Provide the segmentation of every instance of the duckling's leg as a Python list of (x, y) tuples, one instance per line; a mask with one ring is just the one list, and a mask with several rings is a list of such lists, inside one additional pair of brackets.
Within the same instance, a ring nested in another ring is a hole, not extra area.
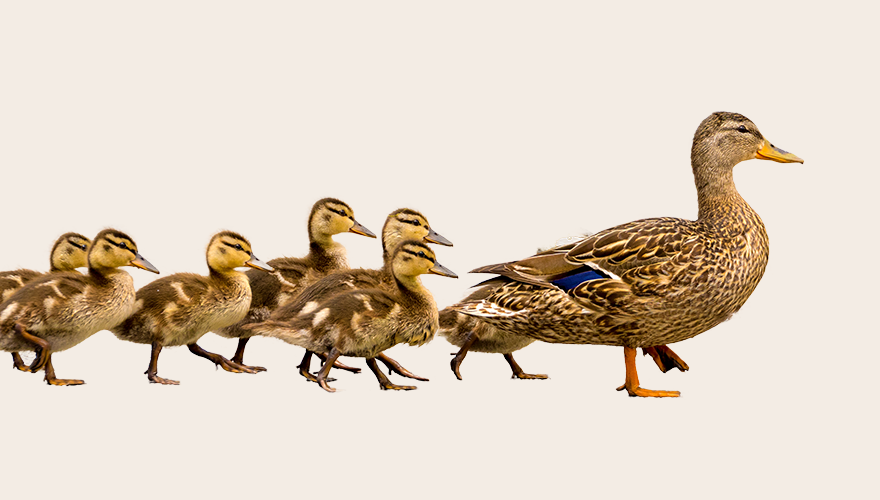
[(463, 380), (459, 370), (461, 364), (470, 348), (478, 339), (478, 338), (475, 332), (469, 332), (465, 338), (465, 341), (457, 354), (455, 353), (450, 365), (454, 374), (458, 380)]
[(643, 348), (642, 348), (644, 355), (650, 355), (663, 373), (667, 372), (674, 367), (683, 372), (688, 370), (689, 366), (678, 355), (665, 345)]
[[(243, 360), (243, 356), (247, 342), (248, 342), (250, 337), (245, 337), (243, 338), (239, 338), (238, 344), (234, 357), (229, 361), (231, 361), (240, 365), (245, 366)], [(257, 366), (247, 366), (250, 368), (256, 371), (256, 372), (267, 371), (266, 368)]]
[(531, 374), (525, 373), (522, 369), (514, 359), (511, 353), (507, 353), (503, 355), (509, 364), (513, 372), (512, 378), (525, 379), (546, 379), (549, 377), (545, 374)]
[(209, 360), (226, 371), (234, 373), (257, 373), (257, 371), (249, 367), (230, 361), (218, 354), (207, 352), (195, 343), (188, 345), (189, 350), (194, 354)]
[(383, 362), (389, 370), (390, 375), (392, 372), (407, 378), (410, 378), (422, 381), (429, 381), (429, 379), (418, 376), (409, 371), (393, 359), (381, 352), (376, 359)]
[[(29, 371), (27, 365), (23, 361), (19, 353), (17, 352), (12, 352), (13, 363), (13, 367), (21, 371), (25, 371), (25, 372)], [(39, 356), (39, 353), (36, 354)]]
[(167, 385), (179, 385), (179, 381), (161, 378), (157, 376), (157, 367), (159, 354), (163, 346), (159, 342), (155, 341), (151, 343), (151, 358), (148, 370), (143, 373), (148, 374), (148, 378), (151, 383), (157, 383)]
[(25, 340), (35, 345), (37, 356), (30, 366), (26, 369), (32, 373), (35, 373), (43, 369), (49, 360), (50, 352), (50, 347), (48, 342), (27, 332), (23, 325), (17, 322), (13, 330), (17, 333)]
[(50, 355), (49, 359), (46, 364), (45, 369), (45, 375), (44, 379), (49, 385), (60, 386), (66, 386), (83, 385), (85, 381), (76, 379), (60, 379), (56, 378)]
[(335, 347), (333, 347), (328, 355), (324, 364), (317, 374), (316, 381), (322, 388), (328, 392), (336, 392), (336, 389), (331, 387), (327, 384), (327, 376), (333, 367), (335, 362), (342, 353)]
[(635, 364), (636, 348), (633, 348), (624, 346), (626, 373), (625, 384), (617, 388), (618, 391), (626, 389), (630, 397), (680, 397), (680, 391), (661, 391), (644, 389), (639, 386), (639, 382)]
[(381, 390), (414, 390), (418, 388), (415, 386), (401, 386), (392, 383), (378, 367), (375, 358), (369, 358), (366, 360), (369, 367), (377, 377)]
[[(352, 372), (353, 373), (360, 373), (362, 368), (352, 367), (344, 364), (338, 361), (335, 361), (333, 367), (336, 368)], [(327, 356), (321, 353), (313, 353), (317, 356), (322, 360), (322, 364), (325, 364), (327, 360)]]

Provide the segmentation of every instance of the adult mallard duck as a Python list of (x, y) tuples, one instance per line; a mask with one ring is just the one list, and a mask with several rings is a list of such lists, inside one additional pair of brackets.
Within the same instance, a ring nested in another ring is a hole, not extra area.
[(51, 274), (35, 279), (17, 291), (0, 305), (0, 350), (13, 352), (37, 350), (39, 354), (27, 370), (34, 373), (45, 368), (45, 380), (51, 385), (81, 385), (83, 380), (56, 379), (51, 359), (52, 353), (69, 349), (99, 331), (116, 326), (133, 312), (135, 305), (135, 290), (132, 277), (118, 267), (131, 266), (157, 273), (160, 272), (140, 255), (133, 240), (124, 233), (114, 229), (107, 229), (96, 235), (88, 253), (88, 275), (71, 272)]
[[(301, 309), (285, 306), (276, 311), (268, 321), (248, 326), (256, 334), (274, 337), (327, 356), (326, 362), (314, 380), (328, 392), (336, 392), (327, 383), (327, 376), (335, 361), (342, 355), (367, 358), (367, 364), (376, 376), (383, 390), (413, 390), (416, 386), (401, 386), (391, 383), (377, 365), (375, 357), (383, 351), (399, 343), (421, 345), (431, 340), (438, 327), (438, 312), (432, 296), (419, 279), (420, 274), (432, 273), (450, 277), (458, 276), (438, 263), (431, 249), (421, 242), (409, 240), (398, 245), (391, 259), (391, 268), (397, 288), (393, 293), (378, 289), (358, 289), (331, 296), (326, 301)], [(304, 373), (310, 377), (307, 366)]]
[[(88, 266), (87, 254), (91, 241), (81, 234), (71, 232), (61, 235), (55, 242), (50, 253), (50, 267), (49, 274), (54, 273), (74, 271), (78, 268)], [(24, 269), (19, 269), (12, 271), (0, 272), (0, 302), (4, 301), (16, 291), (27, 283), (46, 274), (41, 272)], [(14, 368), (23, 371), (29, 371), (17, 351), (12, 353)]]
[[(453, 243), (439, 234), (431, 228), (426, 217), (419, 212), (408, 208), (400, 208), (389, 214), (382, 229), (383, 267), (377, 270), (365, 269), (352, 269), (333, 272), (307, 287), (297, 298), (290, 302), (290, 310), (301, 310), (323, 302), (333, 295), (347, 291), (358, 289), (380, 289), (390, 293), (396, 292), (397, 287), (391, 268), (393, 250), (404, 240), (414, 240), (449, 246)], [(376, 358), (389, 368), (389, 374), (393, 372), (405, 377), (428, 382), (428, 379), (414, 374), (384, 353), (379, 353)], [(301, 374), (310, 380), (314, 378), (307, 372), (312, 353), (308, 350), (299, 366)]]
[[(335, 198), (325, 198), (318, 201), (313, 205), (308, 220), (309, 252), (305, 257), (299, 258), (282, 257), (267, 262), (275, 271), (269, 274), (256, 270), (249, 270), (246, 274), (253, 294), (250, 309), (243, 320), (235, 324), (214, 332), (228, 338), (239, 338), (238, 347), (231, 361), (244, 366), (243, 357), (246, 345), (252, 334), (250, 330), (243, 328), (245, 325), (266, 320), (274, 310), (295, 298), (305, 287), (332, 272), (348, 268), (345, 246), (334, 241), (332, 237), (337, 234), (349, 232), (375, 238), (375, 234), (355, 220), (353, 211), (349, 205)], [(265, 371), (265, 367), (250, 367), (259, 371)], [(353, 368), (340, 366), (358, 372), (360, 368)]]
[(787, 163), (804, 161), (772, 145), (749, 119), (739, 114), (718, 112), (707, 117), (695, 131), (691, 156), (700, 212), (696, 221), (673, 218), (652, 218), (628, 223), (593, 234), (569, 248), (564, 247), (519, 261), (482, 267), (472, 271), (499, 274), (482, 285), (488, 289), (479, 300), (467, 300), (454, 306), (455, 310), (481, 319), (500, 329), (546, 342), (624, 346), (626, 381), (618, 390), (626, 389), (630, 396), (677, 397), (679, 392), (641, 389), (634, 361), (637, 347), (670, 359), (675, 355), (664, 345), (685, 340), (705, 331), (730, 318), (748, 299), (763, 275), (769, 256), (768, 235), (759, 216), (738, 193), (733, 182), (733, 169), (739, 162), (755, 158)]
[(178, 381), (158, 377), (158, 357), (163, 347), (186, 345), (192, 353), (210, 360), (225, 370), (236, 373), (256, 373), (256, 369), (242, 365), (201, 348), (197, 342), (204, 334), (237, 323), (246, 315), (251, 301), (251, 290), (246, 276), (234, 268), (247, 266), (265, 272), (274, 270), (253, 256), (249, 241), (239, 234), (231, 231), (223, 231), (214, 235), (205, 252), (210, 275), (205, 276), (189, 273), (173, 274), (149, 283), (137, 292), (136, 311), (125, 321), (111, 330), (121, 340), (151, 345), (151, 359), (146, 373), (150, 382), (178, 386)]

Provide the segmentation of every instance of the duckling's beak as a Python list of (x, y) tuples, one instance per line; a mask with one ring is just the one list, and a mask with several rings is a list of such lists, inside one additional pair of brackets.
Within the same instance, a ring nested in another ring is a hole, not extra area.
[(428, 235), (423, 238), (427, 242), (447, 246), (453, 246), (452, 242), (448, 240), (448, 239), (437, 233), (431, 228), (429, 227), (429, 231)]
[(764, 145), (756, 154), (757, 159), (771, 160), (784, 163), (791, 163), (795, 162), (803, 164), (805, 162), (800, 158), (793, 154), (780, 149), (771, 144), (769, 140), (764, 139)]
[(250, 259), (246, 263), (245, 261), (245, 266), (251, 267), (257, 269), (269, 272), (273, 272), (274, 268), (263, 262), (259, 260), (256, 256), (252, 254)]
[(129, 264), (130, 266), (138, 268), (158, 274), (161, 272), (138, 253), (135, 258)]
[(438, 263), (439, 262), (435, 262), (434, 266), (427, 272), (431, 273), (436, 274), (443, 276), (454, 278), (459, 278), (454, 272)]
[(368, 229), (353, 219), (354, 225), (348, 231), (351, 232), (369, 237), (376, 238), (376, 235)]

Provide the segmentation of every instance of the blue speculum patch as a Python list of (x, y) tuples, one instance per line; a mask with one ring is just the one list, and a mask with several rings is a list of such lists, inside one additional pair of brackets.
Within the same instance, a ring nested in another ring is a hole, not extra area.
[(578, 270), (570, 274), (557, 278), (551, 280), (551, 283), (567, 292), (584, 282), (600, 279), (610, 278), (606, 275), (591, 268), (583, 268), (582, 270)]

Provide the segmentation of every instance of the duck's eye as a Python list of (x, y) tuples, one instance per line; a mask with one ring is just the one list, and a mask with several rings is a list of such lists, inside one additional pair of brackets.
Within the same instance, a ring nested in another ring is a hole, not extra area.
[(748, 133), (748, 129), (743, 125), (740, 125), (737, 129), (739, 132), (744, 133)]
[(419, 257), (423, 258), (427, 258), (426, 254), (422, 251), (421, 250), (418, 254)]
[(236, 244), (235, 247), (237, 250), (243, 250), (243, 246), (242, 248), (241, 244)]
[(420, 224), (420, 222), (416, 220), (403, 220), (403, 222), (414, 225), (415, 226), (419, 226)]

